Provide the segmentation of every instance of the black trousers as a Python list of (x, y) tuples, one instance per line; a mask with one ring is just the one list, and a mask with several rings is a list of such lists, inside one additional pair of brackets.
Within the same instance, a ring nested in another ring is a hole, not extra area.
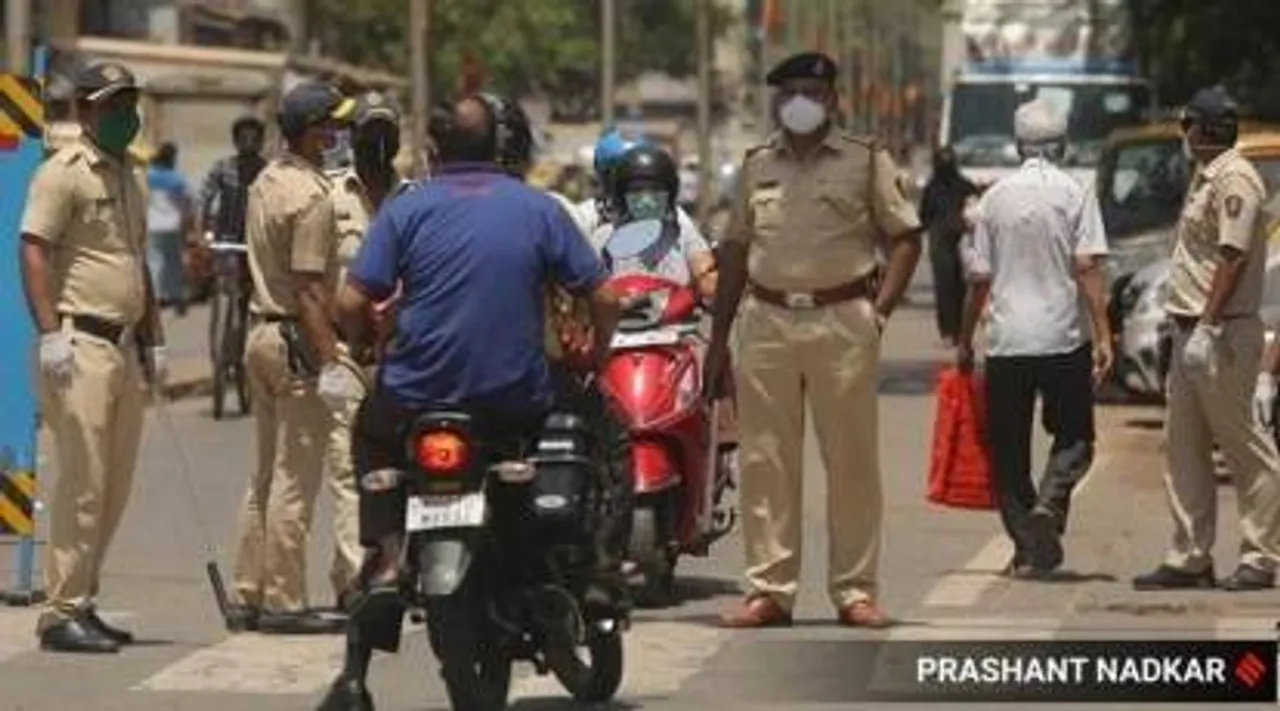
[[(1095, 435), (1093, 400), (1091, 347), (1088, 343), (1069, 353), (1040, 356), (989, 357), (986, 362), (985, 382), (988, 413), (987, 437), (992, 460), (995, 491), (1004, 527), (1015, 544), (1015, 560), (1023, 563), (1031, 546), (1026, 531), (1029, 514), (1039, 504), (1058, 514), (1061, 534), (1064, 530), (1072, 493), (1092, 464)], [(1031, 478), (1031, 444), (1034, 407), (1037, 396), (1042, 399), (1042, 426), (1053, 438), (1050, 455), (1037, 488)]]
[(929, 251), (933, 277), (937, 328), (940, 336), (945, 339), (954, 339), (959, 333), (966, 289), (959, 249), (960, 236), (931, 231), (929, 238)]

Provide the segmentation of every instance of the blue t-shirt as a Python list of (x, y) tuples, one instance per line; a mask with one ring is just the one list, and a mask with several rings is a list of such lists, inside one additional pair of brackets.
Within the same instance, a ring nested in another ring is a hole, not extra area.
[(380, 367), (380, 385), (401, 405), (414, 408), (433, 406), (475, 407), (513, 416), (533, 414), (549, 405), (552, 391), (544, 347), (544, 287), (553, 281), (578, 294), (595, 287), (606, 277), (602, 263), (566, 212), (550, 197), (487, 165), (455, 164), (417, 189), (394, 198), (380, 210), (348, 271), (348, 279), (373, 300), (390, 298), (399, 280), (403, 289), (397, 308), (396, 335)]
[(178, 171), (169, 168), (151, 167), (148, 171), (147, 179), (148, 185), (148, 230), (153, 233), (162, 232), (178, 232), (182, 225), (182, 214), (181, 205), (188, 192), (186, 181)]

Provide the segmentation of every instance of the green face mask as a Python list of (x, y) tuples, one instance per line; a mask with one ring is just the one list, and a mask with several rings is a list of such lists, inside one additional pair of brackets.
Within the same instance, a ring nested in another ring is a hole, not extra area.
[(663, 217), (666, 211), (667, 194), (663, 191), (638, 191), (626, 194), (627, 211), (632, 220), (642, 220), (659, 219)]
[(102, 117), (99, 122), (97, 139), (100, 146), (105, 150), (116, 155), (123, 155), (137, 134), (140, 126), (140, 118), (135, 110), (120, 110)]

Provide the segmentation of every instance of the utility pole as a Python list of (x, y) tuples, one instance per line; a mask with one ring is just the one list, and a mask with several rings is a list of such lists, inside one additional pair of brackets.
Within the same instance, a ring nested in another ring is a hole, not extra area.
[(22, 75), (29, 74), (32, 45), (31, 41), (32, 37), (31, 27), (32, 21), (31, 0), (5, 0), (5, 21), (6, 33), (5, 42), (7, 50), (7, 72)]
[(698, 82), (697, 113), (697, 144), (699, 160), (699, 169), (697, 201), (697, 220), (700, 225), (706, 225), (710, 217), (713, 174), (711, 143), (711, 110), (713, 86), (712, 75), (711, 0), (695, 0), (696, 43)]
[(616, 45), (616, 0), (602, 0), (602, 21), (601, 99), (601, 119), (605, 128), (615, 123), (615, 113)]
[(428, 51), (430, 24), (430, 0), (408, 0), (410, 6), (411, 66), (413, 119), (413, 160), (415, 174), (421, 174), (426, 168), (426, 153), (428, 126), (431, 106), (429, 76), (429, 55)]

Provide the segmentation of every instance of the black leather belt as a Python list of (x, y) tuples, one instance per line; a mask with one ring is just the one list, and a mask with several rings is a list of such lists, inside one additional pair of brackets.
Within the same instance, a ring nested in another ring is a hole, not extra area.
[(102, 339), (120, 346), (129, 326), (114, 323), (95, 316), (78, 314), (68, 316), (74, 329)]
[(767, 288), (753, 281), (749, 283), (749, 290), (752, 296), (768, 304), (782, 308), (793, 309), (808, 309), (819, 308), (870, 296), (872, 292), (871, 278), (865, 277), (847, 283), (824, 289), (809, 291), (783, 291)]
[(252, 319), (256, 322), (260, 323), (275, 324), (289, 322), (293, 322), (298, 320), (296, 316), (280, 314), (252, 314)]

